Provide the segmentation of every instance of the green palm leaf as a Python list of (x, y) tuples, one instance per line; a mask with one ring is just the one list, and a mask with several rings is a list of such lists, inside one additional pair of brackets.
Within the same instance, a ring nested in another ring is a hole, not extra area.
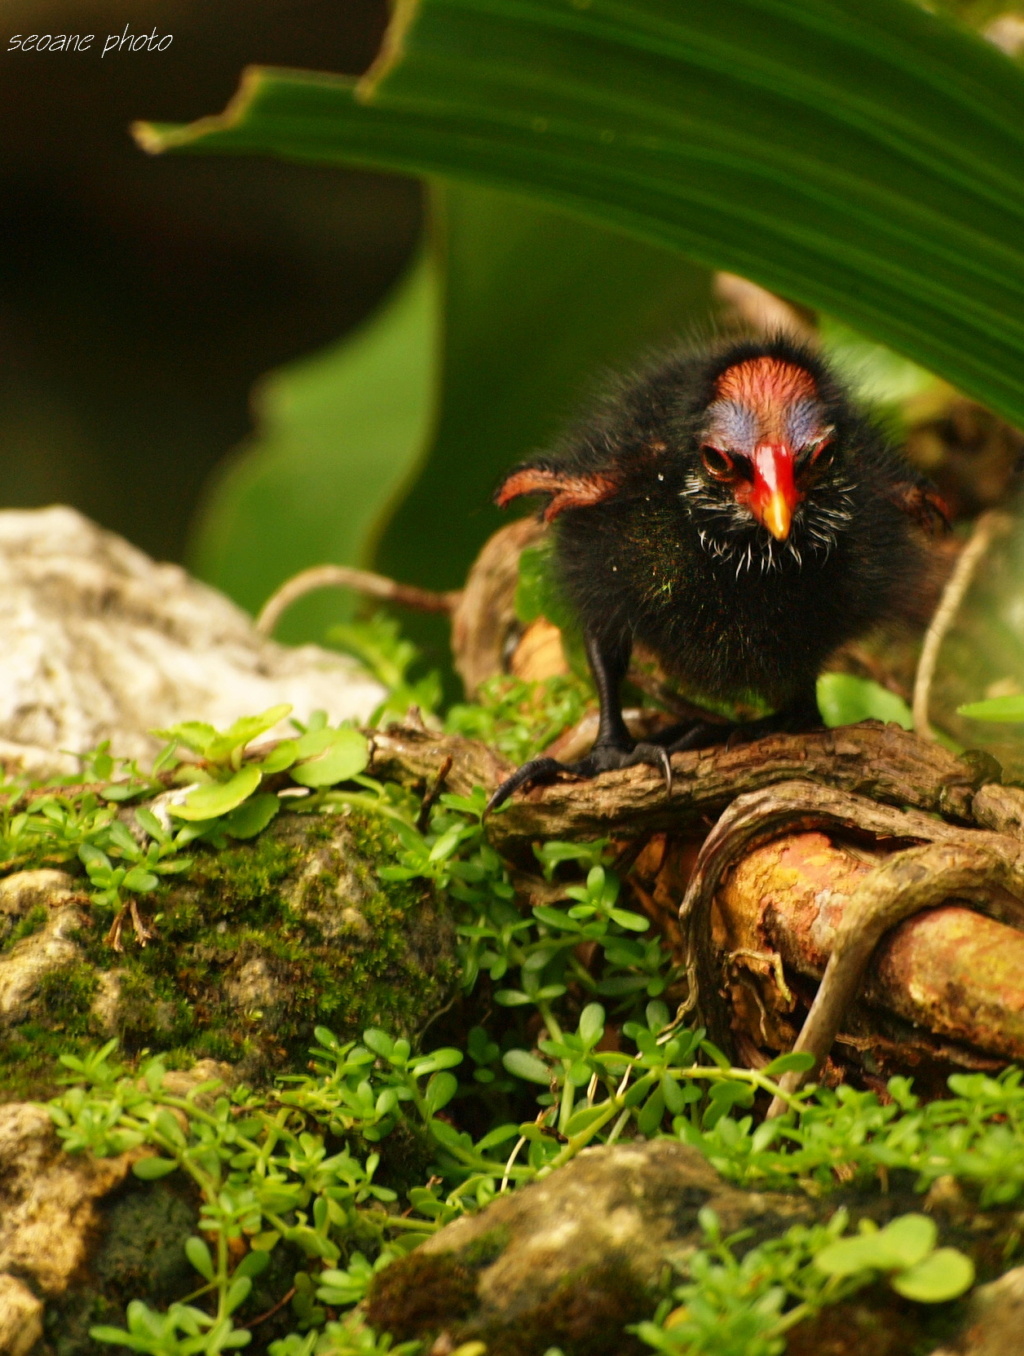
[(746, 276), (836, 316), (923, 364), (1018, 422), (1024, 422), (1024, 72), (985, 42), (901, 0), (402, 0), (382, 57), (363, 82), (306, 73), (253, 69), (227, 114), (182, 128), (142, 126), (138, 136), (149, 149), (257, 150), (315, 161), (373, 164), (416, 173), (437, 173), (517, 190)]

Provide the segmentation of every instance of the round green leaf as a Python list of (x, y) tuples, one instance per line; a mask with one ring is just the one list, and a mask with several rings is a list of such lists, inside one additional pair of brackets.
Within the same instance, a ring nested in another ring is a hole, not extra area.
[(137, 893), (145, 893), (154, 889), (158, 883), (158, 877), (140, 867), (134, 867), (124, 876), (123, 887)]
[(940, 1303), (957, 1297), (970, 1288), (974, 1281), (975, 1271), (973, 1263), (969, 1257), (953, 1248), (941, 1248), (930, 1254), (917, 1264), (892, 1278), (892, 1287), (904, 1297), (921, 1303)]
[(259, 764), (261, 771), (267, 776), (284, 770), (291, 766), (297, 756), (297, 741), (293, 739), (284, 739), (274, 747)]
[(439, 1072), (432, 1076), (427, 1086), (424, 1099), (426, 1105), (431, 1115), (435, 1114), (445, 1106), (456, 1093), (458, 1086), (458, 1079), (449, 1072)]
[(248, 798), (227, 816), (224, 827), (231, 836), (240, 839), (247, 839), (253, 837), (265, 828), (280, 810), (281, 802), (278, 796), (272, 793), (263, 793)]
[(198, 821), (216, 818), (232, 811), (257, 789), (262, 778), (259, 768), (251, 765), (243, 768), (226, 781), (209, 783), (198, 787), (191, 792), (182, 806), (170, 806), (170, 813), (176, 817), (190, 821)]
[(885, 1265), (880, 1259), (876, 1232), (842, 1239), (828, 1246), (815, 1256), (814, 1263), (817, 1268), (829, 1275), (841, 1277), (849, 1276), (865, 1270), (876, 1270)]
[(234, 1273), (235, 1276), (246, 1276), (252, 1278), (258, 1277), (265, 1271), (271, 1260), (269, 1250), (253, 1247), (242, 1259)]
[(191, 1236), (185, 1242), (184, 1249), (190, 1263), (207, 1281), (212, 1281), (214, 1277), (214, 1266), (209, 1247), (203, 1239), (197, 1236)]
[(876, 1238), (880, 1267), (912, 1267), (923, 1261), (934, 1247), (937, 1236), (937, 1227), (932, 1217), (919, 1213), (911, 1213), (895, 1219), (883, 1228)]
[(591, 1003), (586, 1006), (581, 1014), (578, 1027), (579, 1034), (588, 1048), (596, 1044), (602, 1037), (604, 1029), (605, 1010), (599, 1003)]
[(905, 701), (876, 682), (847, 673), (825, 673), (817, 681), (817, 703), (825, 724), (830, 727), (837, 727), (869, 719), (898, 724), (905, 729), (913, 729), (913, 717), (909, 707)]
[(369, 762), (369, 746), (365, 736), (353, 728), (346, 727), (339, 729), (325, 729), (307, 732), (296, 741), (297, 762), (290, 770), (291, 778), (300, 785), (311, 787), (329, 786), (348, 779), (363, 771)]
[(547, 1086), (550, 1082), (551, 1072), (547, 1065), (535, 1056), (522, 1049), (512, 1049), (503, 1055), (503, 1064), (507, 1071), (517, 1077)]

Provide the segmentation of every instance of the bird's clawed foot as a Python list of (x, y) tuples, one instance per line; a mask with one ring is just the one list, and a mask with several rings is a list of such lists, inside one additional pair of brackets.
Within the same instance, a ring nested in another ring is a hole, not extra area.
[(487, 810), (494, 810), (520, 789), (553, 781), (562, 773), (581, 779), (590, 779), (606, 771), (643, 764), (659, 768), (663, 774), (667, 796), (672, 791), (672, 770), (668, 751), (662, 746), (646, 742), (639, 742), (631, 746), (596, 745), (587, 756), (573, 763), (563, 763), (553, 758), (538, 758), (524, 764), (495, 790), (488, 803)]
[(524, 764), (495, 790), (488, 803), (487, 811), (497, 808), (520, 789), (551, 782), (561, 774), (588, 780), (606, 771), (643, 764), (662, 769), (667, 795), (672, 791), (672, 771), (670, 757), (674, 753), (700, 749), (715, 745), (745, 744), (770, 734), (782, 732), (803, 732), (821, 727), (821, 719), (814, 698), (805, 698), (774, 714), (755, 720), (738, 723), (703, 720), (661, 731), (658, 743), (642, 741), (634, 744), (597, 744), (586, 757), (572, 763), (563, 763), (553, 758), (538, 758)]

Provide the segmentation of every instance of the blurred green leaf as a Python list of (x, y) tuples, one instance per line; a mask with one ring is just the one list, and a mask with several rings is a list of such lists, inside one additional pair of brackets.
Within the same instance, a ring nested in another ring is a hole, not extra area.
[(224, 762), (237, 750), (243, 749), (246, 745), (284, 719), (290, 714), (293, 708), (290, 703), (280, 703), (257, 715), (241, 717), (226, 730), (208, 743), (204, 751), (207, 760), (215, 762)]
[(912, 712), (904, 700), (872, 680), (845, 673), (832, 672), (821, 675), (817, 681), (817, 697), (819, 710), (826, 725), (835, 727), (870, 719), (895, 723), (909, 730), (913, 728)]
[(879, 1256), (877, 1231), (841, 1239), (825, 1248), (815, 1256), (814, 1261), (816, 1267), (828, 1275), (842, 1277), (852, 1275), (862, 1271), (884, 1267), (892, 1264)]
[(142, 126), (137, 135), (151, 151), (192, 144), (209, 151), (262, 150), (308, 160), (373, 164), (416, 173), (439, 173), (519, 190), (734, 272), (832, 314), (936, 372), (1017, 423), (1024, 422), (1024, 390), (1018, 378), (1024, 356), (1024, 184), (1022, 180), (1024, 72), (991, 45), (902, 0), (736, 0), (715, 7), (698, 0), (585, 0), (403, 0), (396, 9), (383, 57), (363, 81), (253, 68), (226, 114), (183, 128)]
[[(375, 562), (391, 576), (443, 588), (459, 585), (483, 540), (505, 520), (491, 505), (492, 492), (507, 466), (553, 438), (603, 368), (619, 367), (706, 317), (711, 301), (709, 276), (670, 253), (485, 189), (433, 186), (430, 263), (430, 290), (419, 284), (419, 303), (395, 301), (356, 338), (329, 356), (269, 377), (261, 399), (268, 432), (239, 454), (212, 492), (193, 553), (199, 573), (254, 610), (283, 578), (319, 560), (365, 564), (382, 514), (409, 488), (383, 534)], [(317, 639), (349, 606), (335, 594), (316, 594), (290, 609), (277, 633), (285, 640)], [(447, 652), (444, 621), (409, 616), (402, 629), (430, 650), (429, 664), (439, 664)], [(421, 420), (395, 425), (416, 388)], [(443, 370), (443, 392), (432, 419), (433, 388)]]
[[(254, 398), (258, 430), (235, 454), (210, 489), (191, 548), (192, 563), (197, 572), (255, 613), (282, 580), (306, 567), (325, 562), (365, 564), (372, 529), (426, 446), (433, 404), (436, 333), (439, 325), (437, 260), (423, 256), (369, 322), (334, 347), (265, 377)], [(332, 591), (301, 600), (283, 618), (277, 634), (286, 640), (321, 640), (329, 624), (351, 611), (351, 603)]]
[(268, 825), (280, 810), (281, 802), (277, 795), (269, 793), (250, 796), (226, 816), (224, 828), (233, 838), (244, 839), (254, 837)]
[(345, 727), (339, 729), (325, 729), (307, 732), (297, 740), (298, 761), (290, 770), (290, 777), (301, 785), (311, 787), (329, 786), (350, 778), (363, 771), (369, 762), (369, 748), (367, 738), (356, 729)]
[(957, 708), (957, 714), (974, 719), (994, 722), (1017, 723), (1024, 722), (1024, 695), (1010, 695), (966, 704)]
[(435, 192), (435, 229), (445, 250), (443, 358), (444, 387), (431, 452), (383, 533), (376, 560), (386, 574), (442, 588), (458, 586), (482, 542), (508, 518), (490, 505), (493, 491), (508, 466), (550, 443), (591, 390), (602, 370), (626, 367), (650, 347), (665, 343), (706, 317), (711, 300), (709, 275), (669, 253), (496, 192), (450, 185)]
[(507, 1071), (519, 1078), (544, 1085), (550, 1082), (551, 1072), (548, 1066), (535, 1056), (522, 1049), (513, 1049), (503, 1053), (502, 1062)]
[(249, 765), (226, 781), (209, 783), (198, 787), (191, 792), (183, 804), (169, 806), (170, 813), (176, 817), (190, 821), (198, 821), (216, 818), (229, 812), (242, 803), (259, 785), (262, 775), (256, 766)]
[(941, 1303), (957, 1297), (970, 1288), (975, 1279), (975, 1270), (971, 1258), (954, 1248), (941, 1248), (927, 1256), (922, 1261), (893, 1277), (891, 1282), (893, 1289), (906, 1298), (922, 1303)]
[(938, 1231), (934, 1220), (929, 1216), (917, 1212), (898, 1217), (887, 1224), (874, 1238), (878, 1266), (890, 1267), (895, 1266), (904, 1267), (917, 1266), (934, 1248)]
[[(957, 612), (941, 649), (930, 704), (932, 724), (950, 734), (960, 745), (990, 753), (1002, 766), (1005, 780), (1024, 779), (1024, 740), (1018, 712), (1024, 689), (1024, 519), (1019, 514), (1019, 497), (1010, 531), (993, 542)], [(983, 704), (992, 713), (980, 716), (975, 708)]]

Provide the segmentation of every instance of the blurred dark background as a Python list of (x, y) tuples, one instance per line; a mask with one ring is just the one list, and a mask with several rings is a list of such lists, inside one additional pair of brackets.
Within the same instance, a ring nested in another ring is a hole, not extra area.
[[(412, 181), (249, 158), (148, 157), (127, 134), (131, 120), (185, 121), (223, 109), (245, 64), (261, 63), (360, 73), (373, 58), (387, 17), (384, 0), (51, 0), (6, 0), (0, 59), (0, 508), (68, 502), (159, 558), (182, 560), (196, 503), (209, 472), (250, 429), (249, 392), (259, 374), (334, 340), (364, 317), (401, 272), (416, 242), (422, 212), (418, 187)], [(7, 52), (14, 33), (95, 33), (89, 52)], [(133, 33), (174, 34), (165, 52), (100, 52), (107, 33), (121, 33), (128, 22)]]

